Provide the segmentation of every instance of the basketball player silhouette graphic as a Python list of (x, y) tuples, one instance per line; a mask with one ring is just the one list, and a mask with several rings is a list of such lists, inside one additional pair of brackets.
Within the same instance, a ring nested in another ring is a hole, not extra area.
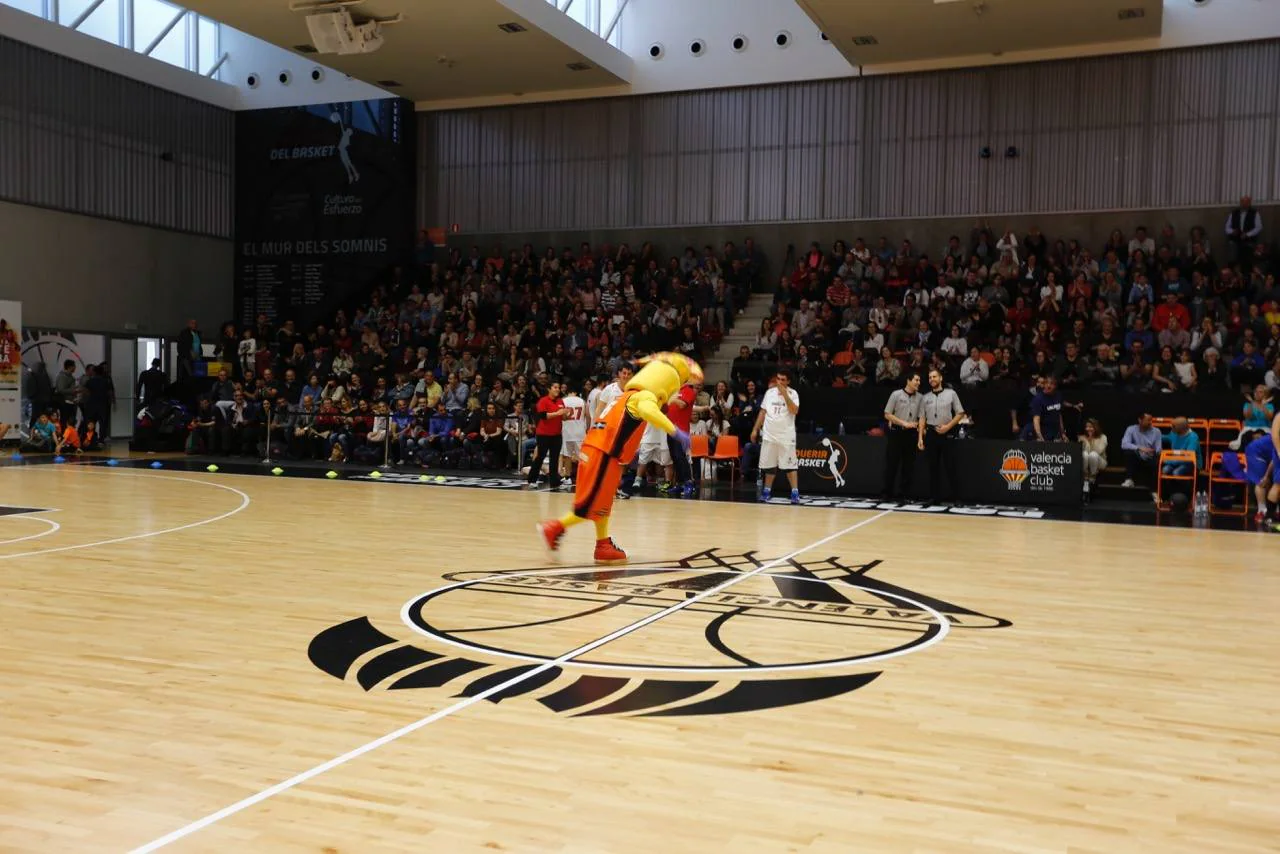
[(839, 463), (842, 453), (842, 451), (839, 446), (833, 444), (830, 439), (824, 437), (820, 443), (829, 450), (827, 461), (827, 465), (832, 475), (836, 487), (840, 488), (844, 486), (845, 480), (840, 472)]
[(341, 127), (341, 138), (338, 144), (338, 154), (346, 170), (349, 183), (354, 183), (358, 181), (360, 176), (351, 159), (349, 150), (353, 129), (345, 124), (340, 113), (335, 111), (331, 113), (330, 120)]

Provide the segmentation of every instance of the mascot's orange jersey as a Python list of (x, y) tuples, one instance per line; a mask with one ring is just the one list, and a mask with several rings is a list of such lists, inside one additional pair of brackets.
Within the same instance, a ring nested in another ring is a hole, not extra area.
[(652, 405), (652, 394), (646, 391), (632, 390), (623, 392), (601, 415), (591, 426), (583, 443), (584, 448), (595, 448), (624, 465), (629, 464), (635, 457), (644, 433), (646, 420), (634, 411), (639, 401), (632, 399), (639, 395), (648, 396)]

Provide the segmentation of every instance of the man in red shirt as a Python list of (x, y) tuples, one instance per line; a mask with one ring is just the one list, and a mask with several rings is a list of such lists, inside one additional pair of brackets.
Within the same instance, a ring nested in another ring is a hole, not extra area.
[(527, 478), (528, 487), (536, 486), (545, 459), (550, 458), (549, 474), (551, 490), (556, 490), (560, 487), (559, 460), (562, 444), (563, 417), (569, 412), (560, 402), (561, 389), (559, 383), (552, 383), (549, 387), (546, 395), (539, 400), (536, 405), (537, 420), (535, 426), (536, 451)]
[[(690, 383), (682, 386), (678, 392), (668, 402), (665, 412), (670, 421), (681, 431), (687, 434), (690, 429), (692, 412), (697, 393), (697, 387)], [(696, 491), (696, 486), (694, 482), (688, 453), (681, 442), (669, 434), (668, 439), (668, 447), (673, 464), (676, 481), (683, 484), (682, 493), (684, 497), (693, 497)]]
[(1170, 317), (1176, 316), (1180, 322), (1180, 328), (1185, 330), (1191, 328), (1191, 317), (1188, 309), (1179, 302), (1176, 294), (1166, 293), (1164, 297), (1164, 302), (1154, 309), (1151, 326), (1156, 333), (1163, 331), (1168, 327)]

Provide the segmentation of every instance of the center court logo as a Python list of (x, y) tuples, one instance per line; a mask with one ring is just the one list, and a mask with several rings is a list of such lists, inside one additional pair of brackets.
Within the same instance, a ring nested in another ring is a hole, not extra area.
[[(400, 613), (412, 643), (383, 632), (364, 616), (318, 633), (309, 646), (309, 658), (321, 671), (370, 691), (456, 687), (455, 696), (472, 696), (511, 683), (485, 699), (496, 703), (519, 697), (566, 715), (686, 716), (755, 711), (826, 699), (851, 692), (879, 678), (883, 663), (933, 647), (950, 632), (1008, 627), (1011, 623), (871, 577), (881, 560), (853, 564), (836, 557), (805, 562), (794, 559), (776, 564), (752, 553), (728, 554), (714, 548), (676, 561), (615, 568), (559, 567), (493, 572), (478, 570), (447, 574), (446, 583), (405, 602)], [(698, 600), (624, 637), (561, 663), (560, 657), (583, 642), (690, 599)], [(769, 569), (734, 581), (769, 564)]]

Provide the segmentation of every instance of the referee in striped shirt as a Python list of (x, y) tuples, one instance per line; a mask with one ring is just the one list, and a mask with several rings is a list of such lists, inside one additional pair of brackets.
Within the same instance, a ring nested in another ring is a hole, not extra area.
[(949, 499), (954, 502), (958, 494), (955, 436), (954, 429), (965, 415), (956, 391), (945, 386), (941, 372), (935, 368), (928, 372), (930, 391), (923, 396), (921, 418), (919, 424), (920, 448), (924, 450), (929, 467), (931, 500), (942, 500), (941, 489), (941, 470), (945, 467), (947, 475)]
[(911, 492), (917, 448), (924, 448), (918, 434), (923, 397), (918, 392), (922, 378), (917, 371), (907, 375), (904, 387), (893, 392), (885, 405), (884, 416), (887, 426), (887, 449), (883, 493), (886, 500), (898, 500)]

